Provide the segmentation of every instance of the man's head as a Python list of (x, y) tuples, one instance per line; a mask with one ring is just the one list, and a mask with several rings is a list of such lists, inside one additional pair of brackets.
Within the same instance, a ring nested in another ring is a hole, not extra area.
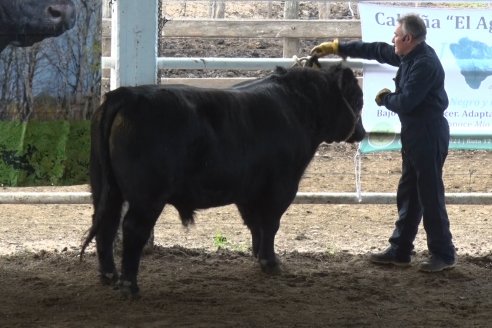
[(397, 55), (404, 56), (411, 52), (415, 47), (426, 39), (426, 26), (423, 20), (418, 16), (414, 14), (408, 14), (398, 19), (398, 26), (396, 27), (392, 41), (395, 46), (395, 52)]

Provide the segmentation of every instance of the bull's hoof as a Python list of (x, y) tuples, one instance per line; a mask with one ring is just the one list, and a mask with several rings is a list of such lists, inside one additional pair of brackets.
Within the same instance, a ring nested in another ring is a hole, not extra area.
[(133, 300), (140, 299), (139, 288), (135, 281), (133, 282), (125, 280), (120, 280), (117, 285), (119, 290), (120, 290), (121, 295), (126, 299)]
[(270, 261), (266, 260), (262, 259), (264, 260), (259, 260), (260, 266), (263, 272), (267, 274), (274, 275), (279, 274), (281, 273), (280, 264), (278, 260)]
[(103, 271), (100, 275), (100, 280), (103, 285), (115, 285), (118, 280), (118, 274), (117, 272), (109, 273), (103, 273)]

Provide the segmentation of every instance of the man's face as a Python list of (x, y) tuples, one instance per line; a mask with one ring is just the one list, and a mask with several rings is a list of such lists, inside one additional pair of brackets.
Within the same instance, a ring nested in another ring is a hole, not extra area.
[(392, 42), (394, 45), (395, 49), (395, 53), (400, 56), (403, 56), (409, 53), (413, 47), (413, 44), (411, 36), (407, 34), (405, 34), (403, 30), (401, 25), (398, 25), (395, 30)]

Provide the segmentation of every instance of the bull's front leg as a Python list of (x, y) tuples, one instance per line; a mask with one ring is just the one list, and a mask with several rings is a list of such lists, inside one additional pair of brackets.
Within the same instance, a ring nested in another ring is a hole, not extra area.
[(251, 234), (252, 248), (252, 255), (256, 258), (258, 258), (259, 254), (259, 250), (261, 241), (261, 228), (258, 226), (247, 226), (250, 230)]
[[(270, 202), (261, 203), (256, 201), (249, 203), (236, 205), (245, 223), (248, 227), (252, 236), (252, 252), (259, 262), (262, 270), (267, 273), (278, 273), (280, 270), (279, 262), (275, 254), (274, 247), (275, 236), (279, 228), (280, 221), (283, 211), (272, 211)], [(272, 212), (280, 212), (277, 214), (272, 214)]]
[(250, 231), (251, 235), (252, 247), (252, 255), (258, 259), (261, 239), (262, 230), (260, 224), (261, 218), (260, 214), (257, 210), (256, 204), (237, 204), (237, 207), (242, 217), (244, 222), (247, 226)]
[(280, 272), (280, 263), (275, 253), (274, 245), (275, 241), (275, 237), (280, 225), (280, 219), (281, 215), (277, 216), (273, 216), (263, 217), (261, 224), (261, 230), (258, 254), (258, 260), (260, 264), (262, 271), (266, 273), (272, 274), (276, 274)]

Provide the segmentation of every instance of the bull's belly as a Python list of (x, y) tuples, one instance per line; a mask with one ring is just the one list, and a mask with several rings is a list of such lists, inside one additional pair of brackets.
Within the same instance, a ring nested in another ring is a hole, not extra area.
[(199, 191), (189, 192), (184, 194), (180, 194), (174, 195), (170, 198), (169, 203), (176, 207), (181, 206), (185, 206), (191, 209), (205, 209), (214, 207), (218, 207), (237, 203), (238, 199), (234, 196), (233, 191), (229, 190), (208, 190), (202, 189)]

